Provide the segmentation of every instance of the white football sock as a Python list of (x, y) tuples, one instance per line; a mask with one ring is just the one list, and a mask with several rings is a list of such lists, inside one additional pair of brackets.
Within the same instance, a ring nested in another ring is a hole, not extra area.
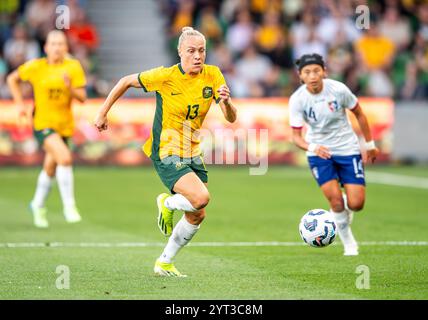
[(332, 210), (330, 210), (332, 213), (337, 226), (338, 233), (345, 247), (346, 246), (357, 246), (356, 240), (355, 239), (352, 233), (351, 229), (349, 225), (349, 215), (347, 211), (348, 210), (345, 210), (341, 212), (335, 212)]
[(200, 228), (200, 225), (194, 225), (188, 222), (184, 214), (180, 220), (174, 228), (173, 231), (163, 252), (159, 258), (160, 261), (166, 263), (172, 263), (175, 257), (181, 248), (188, 244), (189, 242)]
[(33, 200), (32, 199), (32, 204), (33, 206), (38, 208), (42, 208), (45, 206), (45, 202), (50, 192), (53, 181), (53, 178), (50, 177), (45, 171), (46, 170), (42, 170), (38, 176), (37, 185)]
[(342, 193), (342, 197), (344, 202), (344, 206), (346, 210), (350, 210), (349, 209), (347, 202), (347, 195), (344, 193)]
[(73, 175), (72, 166), (57, 166), (56, 172), (56, 176), (61, 196), (64, 207), (70, 207), (75, 206), (74, 188)]
[(188, 212), (193, 212), (198, 211), (192, 205), (189, 200), (182, 195), (180, 194), (174, 194), (174, 195), (167, 198), (164, 203), (167, 208), (171, 210), (182, 210)]
[(344, 193), (342, 193), (342, 195), (344, 203), (345, 210), (347, 211), (348, 215), (348, 222), (350, 226), (352, 224), (354, 211), (353, 212), (350, 208), (349, 210), (347, 199), (347, 195)]

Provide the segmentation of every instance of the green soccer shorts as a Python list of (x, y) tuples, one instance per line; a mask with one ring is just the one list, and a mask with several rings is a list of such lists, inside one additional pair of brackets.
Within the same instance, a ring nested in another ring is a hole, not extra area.
[[(39, 144), (40, 147), (42, 147), (45, 139), (52, 134), (56, 133), (57, 132), (53, 129), (49, 128), (44, 128), (46, 129), (38, 130), (33, 130), (34, 135)], [(70, 137), (66, 137), (62, 136), (62, 138), (64, 142), (69, 147)]]
[(152, 159), (155, 168), (161, 180), (166, 187), (173, 193), (173, 189), (175, 184), (181, 177), (190, 172), (194, 172), (204, 184), (208, 182), (208, 172), (203, 161), (202, 156), (198, 156), (190, 158), (181, 158), (178, 156), (172, 155), (174, 156), (169, 156), (163, 159)]

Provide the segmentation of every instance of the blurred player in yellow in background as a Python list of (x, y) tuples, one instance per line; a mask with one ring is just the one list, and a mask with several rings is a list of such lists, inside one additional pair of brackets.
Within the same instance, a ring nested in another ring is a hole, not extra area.
[[(237, 112), (231, 101), (229, 89), (219, 68), (215, 66), (205, 64), (206, 50), (206, 41), (204, 35), (190, 27), (184, 27), (177, 46), (181, 62), (170, 67), (160, 67), (136, 74), (129, 75), (122, 78), (111, 91), (95, 119), (95, 125), (100, 132), (108, 128), (107, 114), (112, 106), (130, 87), (141, 88), (145, 91), (156, 91), (156, 111), (151, 136), (145, 144), (143, 150), (150, 157), (159, 176), (164, 184), (172, 194), (162, 193), (157, 197), (158, 215), (158, 226), (163, 235), (170, 237), (163, 252), (155, 264), (154, 272), (161, 276), (183, 276), (175, 267), (173, 262), (180, 249), (189, 243), (198, 230), (206, 214), (205, 207), (209, 204), (210, 196), (207, 186), (208, 173), (201, 156), (199, 131), (214, 99), (218, 103), (226, 120), (233, 123), (236, 119)], [(174, 227), (173, 225), (173, 213), (177, 210), (184, 211), (184, 215)]]
[(25, 63), (9, 75), (7, 81), (14, 101), (18, 108), (20, 117), (28, 117), (30, 109), (25, 105), (20, 87), (20, 81), (27, 81), (32, 85), (34, 93), (33, 128), (35, 137), (46, 153), (42, 170), (38, 178), (36, 191), (30, 205), (34, 223), (37, 227), (44, 228), (49, 227), (46, 215), (45, 201), (49, 193), (55, 176), (57, 180), (64, 208), (64, 215), (67, 222), (72, 223), (79, 222), (81, 218), (76, 206), (74, 194), (74, 186), (72, 166), (72, 156), (68, 143), (73, 134), (74, 122), (71, 107), (74, 98), (83, 103), (86, 99), (86, 81), (83, 69), (79, 61), (69, 56), (66, 36), (62, 31), (54, 30), (48, 34), (44, 48), (47, 57), (29, 61)]

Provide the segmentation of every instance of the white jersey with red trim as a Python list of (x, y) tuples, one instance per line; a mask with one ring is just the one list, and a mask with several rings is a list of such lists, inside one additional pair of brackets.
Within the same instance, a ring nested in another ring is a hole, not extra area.
[[(300, 128), (307, 124), (308, 128), (305, 138), (307, 142), (325, 146), (329, 148), (333, 156), (337, 155), (342, 156), (360, 154), (360, 148), (357, 136), (353, 130), (345, 109), (351, 110), (356, 106), (358, 101), (356, 97), (345, 84), (331, 79), (323, 79), (323, 90), (317, 94), (313, 94), (308, 91), (305, 84), (298, 88), (292, 95), (289, 101), (290, 117), (290, 125), (294, 128)], [(315, 154), (308, 151), (307, 156), (314, 156)]]

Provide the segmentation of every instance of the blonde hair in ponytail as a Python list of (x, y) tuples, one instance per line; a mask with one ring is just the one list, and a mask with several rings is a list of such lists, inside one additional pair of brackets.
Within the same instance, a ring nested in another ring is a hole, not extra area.
[(188, 37), (191, 36), (201, 36), (204, 40), (206, 42), (205, 36), (200, 32), (197, 30), (192, 28), (192, 27), (187, 26), (182, 28), (182, 32), (179, 38), (178, 43), (177, 49), (179, 51), (183, 41)]

